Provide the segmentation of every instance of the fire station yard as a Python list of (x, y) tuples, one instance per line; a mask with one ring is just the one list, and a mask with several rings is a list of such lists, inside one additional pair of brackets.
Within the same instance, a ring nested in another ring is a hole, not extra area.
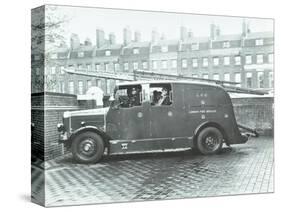
[[(52, 206), (82, 204), (149, 200), (183, 198), (200, 197), (224, 195), (245, 194), (274, 192), (273, 181), (273, 137), (261, 137), (259, 138), (251, 138), (246, 144), (234, 145), (230, 148), (225, 146), (219, 155), (206, 156), (193, 153), (192, 151), (168, 153), (114, 156), (106, 157), (98, 164), (91, 164), (87, 165), (77, 164), (72, 160), (71, 156), (66, 156), (46, 163), (45, 184), (46, 206)], [(35, 184), (38, 184), (38, 189), (43, 178), (36, 174), (38, 167), (33, 167), (32, 176)]]

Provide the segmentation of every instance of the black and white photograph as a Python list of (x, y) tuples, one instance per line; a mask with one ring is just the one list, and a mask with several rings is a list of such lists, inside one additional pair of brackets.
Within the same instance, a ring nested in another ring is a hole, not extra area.
[(31, 201), (46, 207), (106, 203), (134, 202), (145, 201), (273, 193), (275, 189), (274, 182), (274, 70), (274, 18), (248, 17), (120, 9), (77, 6), (50, 5), (46, 4), (32, 9), (31, 14)]

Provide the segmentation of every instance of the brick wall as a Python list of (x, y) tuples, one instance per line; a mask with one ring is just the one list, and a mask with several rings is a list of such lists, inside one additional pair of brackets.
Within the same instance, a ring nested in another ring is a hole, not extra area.
[(31, 101), (32, 107), (31, 118), (33, 126), (32, 133), (32, 156), (38, 158), (42, 160), (48, 160), (54, 158), (63, 154), (64, 152), (63, 146), (58, 144), (58, 139), (57, 124), (62, 122), (63, 112), (68, 111), (74, 110), (78, 110), (79, 108), (76, 95), (65, 94), (45, 92), (46, 93), (38, 93), (32, 94)]
[(258, 132), (262, 135), (273, 135), (274, 127), (274, 98), (272, 97), (259, 97), (255, 98), (233, 98), (232, 101), (237, 122), (238, 123), (258, 130)]

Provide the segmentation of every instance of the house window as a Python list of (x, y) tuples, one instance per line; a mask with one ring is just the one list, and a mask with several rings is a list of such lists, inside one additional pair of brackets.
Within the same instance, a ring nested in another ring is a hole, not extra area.
[(255, 56), (257, 56), (257, 64), (262, 64), (263, 62), (263, 54), (259, 54)]
[(41, 56), (40, 58), (40, 55), (34, 55), (34, 60), (36, 61), (40, 60)]
[(78, 57), (80, 58), (84, 57), (84, 52), (78, 52)]
[(152, 61), (152, 69), (157, 69), (157, 61)]
[(36, 75), (40, 75), (40, 68), (38, 66), (35, 70)]
[(241, 73), (235, 73), (235, 82), (239, 84), (236, 84), (237, 87), (241, 87)]
[(139, 48), (134, 48), (133, 50), (133, 54), (139, 54), (140, 53)]
[(252, 64), (252, 56), (250, 55), (246, 55), (246, 64)]
[(147, 61), (143, 61), (142, 64), (142, 68), (144, 69), (148, 69), (148, 62)]
[(264, 72), (260, 71), (258, 72), (257, 73), (257, 77), (258, 79), (257, 80), (258, 88), (264, 88)]
[(263, 44), (263, 39), (256, 39), (255, 42), (256, 46), (262, 46)]
[(220, 80), (219, 74), (213, 74), (213, 79), (216, 80)]
[(52, 75), (56, 74), (56, 67), (54, 66), (52, 67), (51, 68), (51, 74), (54, 74)]
[(273, 72), (269, 72), (269, 88), (273, 88), (274, 84), (274, 81)]
[(73, 81), (69, 81), (69, 92), (70, 94), (74, 94), (74, 82)]
[(182, 68), (187, 68), (187, 59), (182, 59)]
[(225, 56), (224, 59), (224, 65), (230, 65), (230, 57), (229, 56)]
[(78, 81), (78, 94), (81, 94), (79, 95), (83, 94), (84, 84), (83, 86), (83, 81)]
[(58, 58), (58, 54), (57, 53), (53, 53), (52, 55), (51, 53), (51, 59), (57, 59)]
[(108, 73), (109, 69), (109, 63), (105, 63), (105, 71), (107, 71)]
[(177, 68), (177, 60), (173, 59), (172, 62), (172, 68)]
[(194, 78), (198, 78), (198, 74), (192, 74), (193, 79)]
[(162, 69), (167, 69), (168, 68), (167, 61), (168, 60), (163, 60), (162, 59), (161, 64)]
[(92, 65), (90, 64), (86, 64), (87, 70), (87, 71), (91, 71), (92, 69)]
[(78, 64), (77, 66), (78, 70), (82, 71), (81, 70), (83, 69), (83, 65), (82, 64)]
[(89, 89), (92, 85), (92, 81), (91, 80), (87, 80), (87, 89)]
[(119, 63), (115, 63), (114, 66), (114, 70), (116, 71), (120, 71), (120, 67)]
[(138, 62), (133, 62), (133, 70), (137, 70), (138, 68)]
[(111, 83), (111, 82), (108, 78), (106, 81), (106, 93), (109, 94), (110, 94), (110, 89), (111, 85), (110, 87)]
[(224, 81), (230, 81), (230, 74), (229, 73), (225, 73), (224, 76)]
[(164, 52), (168, 52), (168, 46), (162, 46), (161, 48), (161, 52), (166, 53)]
[(129, 70), (129, 63), (127, 62), (125, 63), (124, 64), (124, 70), (127, 71)]
[(66, 82), (62, 81), (60, 83), (60, 91), (61, 93), (65, 93), (65, 83)]
[(214, 57), (213, 60), (213, 64), (214, 66), (218, 66), (219, 64), (219, 58), (218, 57)]
[(100, 64), (96, 64), (95, 67), (96, 71), (100, 71), (101, 67), (101, 65)]
[(209, 79), (209, 75), (208, 74), (204, 74), (201, 76), (205, 79)]
[(270, 53), (268, 56), (268, 61), (269, 63), (273, 63), (274, 58), (273, 57), (273, 53)]
[(105, 56), (110, 56), (111, 55), (111, 51), (110, 50), (106, 50), (105, 52)]
[(193, 58), (192, 61), (192, 66), (193, 68), (197, 68), (198, 66), (198, 59), (197, 58)]
[(223, 48), (229, 48), (230, 46), (230, 42), (228, 41), (224, 41), (223, 44)]
[(241, 56), (235, 56), (235, 65), (241, 65)]
[(195, 43), (191, 44), (191, 50), (195, 51), (193, 50), (199, 50), (199, 43)]
[(74, 65), (68, 65), (69, 70), (70, 69), (74, 69)]
[(64, 66), (60, 66), (59, 71), (60, 69), (60, 74), (63, 75), (65, 73), (64, 68)]
[(203, 65), (202, 63), (203, 67), (208, 67), (208, 58), (203, 58)]
[(247, 88), (251, 88), (252, 86), (252, 73), (248, 72), (247, 74), (246, 72), (246, 86)]
[(96, 79), (96, 86), (100, 88), (102, 87), (101, 83), (101, 79)]

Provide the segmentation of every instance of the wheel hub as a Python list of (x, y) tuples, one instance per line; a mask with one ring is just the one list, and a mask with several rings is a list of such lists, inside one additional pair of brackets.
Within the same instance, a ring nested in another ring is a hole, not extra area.
[(90, 155), (94, 154), (94, 153), (96, 150), (95, 144), (96, 145), (94, 140), (90, 139), (87, 139), (83, 141), (80, 144), (80, 153), (84, 155)]
[(88, 152), (88, 150), (89, 152), (92, 147), (92, 145), (88, 143), (84, 145), (84, 151)]
[(205, 139), (205, 143), (207, 147), (207, 148), (212, 149), (214, 149), (216, 147), (217, 141), (213, 136), (209, 136)]

